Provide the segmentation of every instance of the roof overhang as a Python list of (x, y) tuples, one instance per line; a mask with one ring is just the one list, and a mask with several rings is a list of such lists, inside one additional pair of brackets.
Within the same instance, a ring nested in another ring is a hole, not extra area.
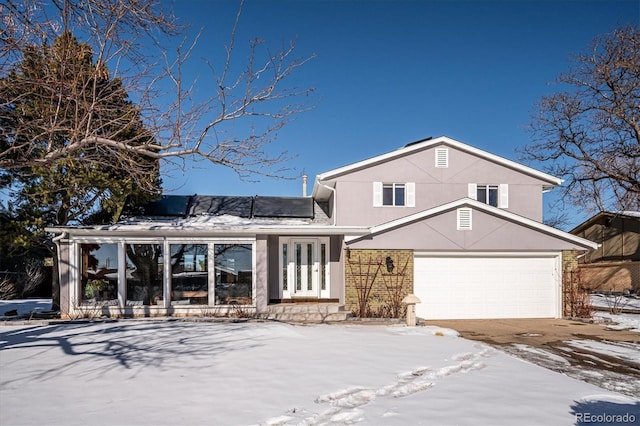
[(56, 227), (46, 228), (45, 231), (68, 237), (108, 237), (112, 238), (127, 237), (164, 237), (205, 238), (228, 237), (250, 237), (258, 235), (335, 235), (356, 236), (368, 234), (370, 228), (350, 226), (346, 227), (328, 226), (281, 226), (238, 228), (205, 228), (191, 227), (151, 226), (146, 227), (121, 225), (106, 225), (91, 227)]
[(575, 234), (579, 233), (598, 222), (603, 218), (620, 218), (640, 221), (640, 211), (630, 211), (610, 212), (604, 211), (598, 213), (577, 226), (568, 232)]

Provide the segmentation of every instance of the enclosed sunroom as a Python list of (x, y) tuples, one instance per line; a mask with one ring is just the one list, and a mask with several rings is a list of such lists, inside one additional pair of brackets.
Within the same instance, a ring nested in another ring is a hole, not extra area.
[(359, 234), (367, 230), (358, 228), (340, 229), (331, 224), (324, 208), (308, 197), (255, 197), (165, 196), (159, 201), (128, 214), (115, 224), (102, 226), (51, 228), (58, 249), (61, 311), (66, 316), (153, 316), (224, 315), (240, 311), (248, 314), (268, 312), (268, 305), (296, 301), (324, 301), (343, 302), (343, 285), (342, 245), (344, 232)]

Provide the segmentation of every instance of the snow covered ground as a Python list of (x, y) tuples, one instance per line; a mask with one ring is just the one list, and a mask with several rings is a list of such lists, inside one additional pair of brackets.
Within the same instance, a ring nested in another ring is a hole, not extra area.
[(462, 339), (452, 330), (424, 327), (353, 325), (325, 325), (303, 326), (264, 322), (199, 322), (144, 320), (127, 320), (115, 322), (76, 324), (0, 326), (0, 425), (45, 425), (125, 424), (184, 425), (225, 424), (233, 425), (326, 424), (365, 424), (388, 425), (428, 424), (449, 425), (587, 425), (634, 418), (629, 424), (640, 424), (640, 399), (611, 392), (521, 360), (486, 345)]
[[(605, 311), (596, 311), (592, 316), (596, 319), (606, 320), (612, 322), (608, 327), (614, 329), (628, 329), (636, 332), (640, 332), (640, 314), (633, 314), (627, 313), (615, 314)], [(598, 307), (605, 308), (617, 307), (632, 310), (640, 311), (640, 299), (636, 297), (621, 297), (609, 296), (597, 294), (590, 297), (591, 304)]]

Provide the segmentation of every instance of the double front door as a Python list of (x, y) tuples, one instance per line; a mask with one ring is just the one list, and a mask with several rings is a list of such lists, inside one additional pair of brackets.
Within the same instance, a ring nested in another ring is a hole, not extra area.
[(301, 239), (294, 238), (281, 240), (281, 253), (280, 258), (281, 270), (280, 279), (282, 298), (294, 298), (298, 297), (311, 298), (328, 297), (329, 292), (328, 279), (329, 275), (328, 266), (328, 239), (318, 238), (309, 238)]

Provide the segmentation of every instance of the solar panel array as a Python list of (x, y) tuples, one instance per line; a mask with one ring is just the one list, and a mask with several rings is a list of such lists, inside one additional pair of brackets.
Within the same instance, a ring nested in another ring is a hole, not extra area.
[(125, 207), (126, 216), (171, 217), (184, 217), (202, 215), (229, 215), (247, 218), (255, 217), (260, 218), (307, 218), (312, 219), (314, 215), (314, 200), (309, 197), (267, 197), (257, 196), (253, 197), (247, 196), (205, 196), (195, 195), (191, 196), (171, 195), (165, 195), (157, 200), (137, 207), (129, 206)]

